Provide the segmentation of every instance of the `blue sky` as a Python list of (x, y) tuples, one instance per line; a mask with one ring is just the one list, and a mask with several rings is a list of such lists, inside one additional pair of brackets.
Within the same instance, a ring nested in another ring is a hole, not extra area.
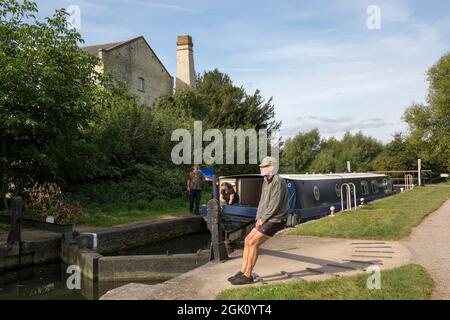
[[(128, 39), (140, 35), (144, 36), (172, 75), (175, 76), (176, 52), (176, 35), (189, 34), (193, 37), (196, 72), (217, 68), (229, 74), (235, 83), (243, 86), (250, 92), (258, 88), (266, 99), (273, 96), (277, 117), (282, 123), (282, 136), (286, 137), (318, 126), (324, 136), (341, 136), (346, 131), (360, 131), (387, 143), (394, 133), (407, 130), (401, 118), (406, 106), (414, 101), (423, 102), (427, 93), (426, 70), (450, 49), (450, 2), (446, 0), (425, 1), (405, 0), (390, 1), (370, 0), (303, 1), (231, 0), (170, 0), (166, 1), (124, 0), (38, 0), (41, 17), (48, 16), (57, 8), (78, 5), (81, 10), (81, 33), (87, 45)], [(369, 15), (366, 11), (369, 5), (377, 5), (381, 10), (381, 30), (368, 30), (366, 23)]]

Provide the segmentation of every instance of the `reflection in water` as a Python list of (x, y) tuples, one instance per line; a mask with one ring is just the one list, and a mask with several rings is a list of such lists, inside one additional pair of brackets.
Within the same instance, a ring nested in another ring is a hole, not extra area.
[(22, 299), (26, 300), (43, 299), (49, 300), (56, 299), (64, 300), (69, 299), (84, 299), (81, 290), (68, 290), (66, 286), (66, 280), (69, 274), (66, 274), (66, 267), (62, 264), (58, 263), (54, 263), (41, 266), (37, 266), (24, 268), (14, 271), (7, 272), (0, 275), (0, 299)]
[[(52, 263), (50, 264), (23, 268), (18, 270), (10, 271), (0, 274), (0, 300), (81, 300), (96, 300), (108, 291), (130, 282), (94, 282), (81, 278), (81, 289), (68, 290), (67, 285), (67, 279), (71, 274), (66, 273), (67, 266), (61, 263)], [(210, 236), (209, 231), (195, 234), (145, 246), (127, 249), (114, 253), (115, 256), (120, 255), (136, 255), (165, 254), (193, 253), (201, 249), (209, 249), (210, 243)], [(144, 284), (155, 284), (161, 281), (132, 281)]]

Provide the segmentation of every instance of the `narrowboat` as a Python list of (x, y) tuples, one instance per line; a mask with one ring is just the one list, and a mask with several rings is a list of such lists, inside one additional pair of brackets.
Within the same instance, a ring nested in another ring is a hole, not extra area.
[[(354, 208), (364, 202), (369, 202), (390, 195), (394, 193), (393, 185), (388, 176), (382, 174), (368, 173), (335, 173), (331, 174), (280, 174), (287, 184), (288, 192), (288, 209), (290, 214), (296, 218), (296, 222), (321, 217), (330, 214), (333, 209), (337, 212), (343, 209)], [(263, 177), (257, 174), (244, 175), (226, 176), (220, 177), (217, 186), (224, 182), (231, 184), (239, 197), (239, 202), (235, 205), (222, 205), (223, 216), (228, 217), (255, 219), (261, 192)], [(201, 211), (204, 216), (208, 213), (205, 206)]]

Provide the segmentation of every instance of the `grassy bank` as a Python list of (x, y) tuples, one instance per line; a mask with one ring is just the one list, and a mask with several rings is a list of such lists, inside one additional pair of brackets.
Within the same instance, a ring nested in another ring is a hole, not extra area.
[(178, 216), (185, 215), (189, 213), (186, 203), (172, 201), (169, 203), (162, 203), (162, 201), (156, 200), (146, 204), (141, 205), (137, 204), (119, 204), (99, 206), (99, 207), (87, 209), (84, 215), (78, 219), (77, 224), (105, 227), (143, 221), (170, 218)]
[[(150, 202), (142, 201), (137, 201), (133, 203), (115, 203), (107, 205), (96, 206), (92, 208), (87, 208), (84, 215), (78, 219), (77, 224), (88, 225), (103, 227), (107, 227), (124, 224), (145, 221), (172, 218), (189, 214), (189, 204), (186, 198), (186, 201), (178, 200), (154, 200)], [(211, 195), (203, 191), (202, 196), (201, 205), (206, 204)]]
[[(135, 222), (148, 221), (160, 219), (166, 219), (189, 214), (188, 203), (184, 201), (170, 201), (156, 200), (148, 203), (140, 201), (128, 204), (115, 204), (99, 206), (84, 209), (84, 214), (77, 220), (76, 224), (104, 227), (108, 227)], [(9, 225), (0, 224), (0, 230), (9, 230)]]
[(294, 281), (281, 284), (277, 284), (261, 286), (253, 286), (245, 288), (227, 290), (222, 292), (218, 295), (218, 299), (225, 300), (323, 300), (396, 300), (400, 299), (411, 300), (418, 300), (429, 299), (431, 295), (433, 287), (433, 281), (429, 275), (423, 267), (416, 265), (407, 265), (398, 268), (381, 272), (381, 289), (368, 290), (366, 285), (369, 274), (365, 274), (322, 281)]
[(398, 240), (408, 235), (413, 227), (417, 226), (425, 216), (439, 208), (446, 200), (450, 198), (450, 184), (441, 184), (439, 185), (417, 188), (411, 191), (395, 195), (367, 205), (362, 209), (355, 211), (339, 213), (334, 217), (327, 217), (308, 223), (299, 225), (295, 228), (287, 232), (287, 234), (294, 235), (301, 235), (344, 238), (386, 240)]

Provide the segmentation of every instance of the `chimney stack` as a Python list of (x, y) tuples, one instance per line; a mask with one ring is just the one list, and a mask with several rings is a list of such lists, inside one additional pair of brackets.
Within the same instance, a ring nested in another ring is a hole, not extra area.
[(180, 89), (195, 86), (195, 74), (193, 52), (193, 44), (191, 36), (187, 35), (181, 35), (177, 37), (177, 55), (176, 78), (176, 89)]

